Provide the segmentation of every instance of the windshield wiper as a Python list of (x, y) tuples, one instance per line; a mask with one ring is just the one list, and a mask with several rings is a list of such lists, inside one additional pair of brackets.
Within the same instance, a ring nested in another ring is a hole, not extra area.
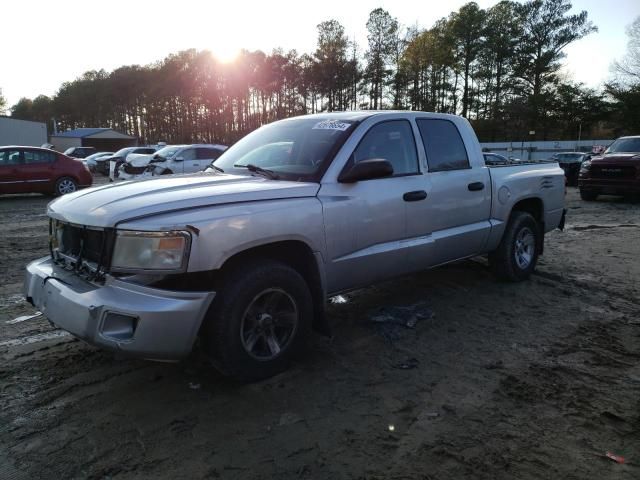
[(211, 168), (212, 168), (217, 171), (221, 173), (224, 173), (224, 170), (221, 168), (217, 166), (212, 163), (208, 166)]
[(257, 173), (262, 175), (269, 179), (278, 179), (279, 175), (274, 171), (262, 168), (253, 164), (248, 164), (246, 165), (234, 165), (234, 167), (245, 167), (251, 172)]

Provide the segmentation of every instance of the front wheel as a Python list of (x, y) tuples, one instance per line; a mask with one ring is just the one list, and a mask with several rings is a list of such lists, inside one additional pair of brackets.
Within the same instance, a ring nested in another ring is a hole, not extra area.
[(527, 279), (535, 268), (538, 258), (541, 232), (538, 224), (532, 215), (526, 212), (516, 211), (511, 216), (499, 245), (497, 249), (489, 254), (489, 262), (492, 269), (498, 278), (509, 281), (521, 281)]
[(303, 277), (293, 268), (275, 261), (263, 261), (237, 267), (223, 279), (224, 284), (218, 293), (206, 317), (201, 334), (202, 343), (214, 366), (224, 374), (242, 381), (254, 381), (270, 377), (285, 370), (293, 358), (303, 350), (310, 335), (313, 310), (311, 294)]
[(55, 186), (54, 194), (58, 196), (64, 195), (66, 194), (75, 192), (77, 189), (77, 184), (73, 178), (67, 177), (63, 177), (58, 179)]

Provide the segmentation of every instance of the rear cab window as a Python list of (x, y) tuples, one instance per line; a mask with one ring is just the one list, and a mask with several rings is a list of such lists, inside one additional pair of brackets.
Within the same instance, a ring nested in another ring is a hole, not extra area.
[(416, 122), (418, 126), (426, 154), (428, 167), (430, 172), (436, 172), (466, 169), (471, 169), (470, 165), (468, 155), (462, 138), (455, 124), (449, 120), (441, 119), (435, 119), (417, 118)]

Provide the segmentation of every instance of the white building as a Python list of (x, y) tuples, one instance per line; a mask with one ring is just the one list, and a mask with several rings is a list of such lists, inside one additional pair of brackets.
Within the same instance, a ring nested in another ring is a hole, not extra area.
[(29, 146), (40, 146), (47, 142), (47, 128), (46, 123), (15, 119), (11, 117), (4, 116), (0, 116), (0, 146), (12, 145)]

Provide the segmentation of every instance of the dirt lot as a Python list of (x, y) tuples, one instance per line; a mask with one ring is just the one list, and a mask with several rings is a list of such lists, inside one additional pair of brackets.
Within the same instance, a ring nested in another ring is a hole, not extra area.
[[(13, 323), (13, 319), (35, 312), (21, 297), (22, 271), (27, 261), (47, 254), (46, 198), (38, 196), (0, 197), (0, 478), (230, 478), (529, 479), (640, 478), (640, 206), (609, 197), (595, 203), (581, 202), (573, 189), (568, 195), (568, 229), (548, 235), (546, 251), (535, 276), (525, 284), (500, 284), (491, 277), (482, 258), (387, 283), (346, 296), (329, 307), (335, 338), (318, 337), (305, 360), (283, 375), (258, 384), (243, 386), (230, 383), (210, 370), (199, 354), (180, 364), (163, 364), (123, 359), (91, 347), (51, 327), (43, 317)], [(626, 457), (622, 465), (603, 456), (608, 451)]]

